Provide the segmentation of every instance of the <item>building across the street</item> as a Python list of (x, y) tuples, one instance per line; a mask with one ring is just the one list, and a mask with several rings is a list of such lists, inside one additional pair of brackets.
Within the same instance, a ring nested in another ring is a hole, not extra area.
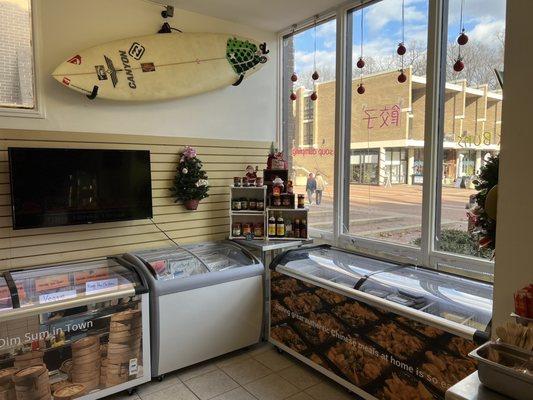
[[(398, 83), (398, 71), (390, 71), (364, 76), (365, 94), (359, 95), (356, 90), (361, 80), (353, 80), (352, 87), (350, 147), (350, 183), (382, 185), (399, 184), (421, 184), (423, 179), (425, 122), (426, 78), (414, 75), (408, 68), (406, 83)], [(500, 151), (502, 93), (488, 89), (488, 84), (470, 88), (465, 80), (446, 83), (443, 153), (443, 184), (448, 185), (468, 186), (471, 177), (477, 173), (489, 155)], [(335, 105), (335, 80), (316, 84), (317, 101), (310, 100), (311, 91), (301, 87), (296, 91), (297, 99), (293, 104), (294, 130), (289, 156), (292, 160), (293, 176), (298, 186), (304, 184), (307, 174), (319, 172), (327, 179), (332, 180), (334, 167)]]

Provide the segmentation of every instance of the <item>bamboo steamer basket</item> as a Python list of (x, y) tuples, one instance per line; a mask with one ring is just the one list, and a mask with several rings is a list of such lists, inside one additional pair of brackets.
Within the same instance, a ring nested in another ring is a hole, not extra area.
[(86, 394), (87, 392), (85, 385), (81, 384), (71, 384), (57, 390), (53, 392), (54, 400), (71, 400), (82, 396)]

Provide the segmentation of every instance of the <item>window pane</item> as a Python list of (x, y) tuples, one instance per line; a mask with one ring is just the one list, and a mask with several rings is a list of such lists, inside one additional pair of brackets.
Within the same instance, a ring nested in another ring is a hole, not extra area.
[[(354, 10), (349, 13), (349, 39), (351, 58), (351, 113), (349, 117), (350, 167), (352, 171), (349, 184), (349, 219), (347, 228), (351, 234), (406, 245), (419, 246), (421, 233), (423, 153), (424, 142), (426, 63), (427, 54), (428, 0), (405, 2), (404, 42), (407, 50), (402, 64), (407, 81), (400, 83), (398, 79), (402, 65), (401, 57), (397, 53), (398, 44), (402, 41), (402, 0), (383, 0)], [(365, 62), (364, 68), (358, 68), (357, 63), (361, 55), (361, 39), (363, 35), (362, 55)], [(357, 90), (361, 82), (366, 90), (360, 95)]]
[[(315, 31), (314, 27), (296, 33), (283, 38), (283, 121), (284, 149), (288, 159), (291, 178), (295, 186), (295, 193), (305, 194), (310, 209), (308, 227), (328, 231), (333, 231), (334, 159), (335, 137), (335, 113), (336, 71), (335, 67), (336, 57), (336, 20), (332, 20), (319, 24), (316, 28), (316, 56), (315, 52)], [(315, 61), (319, 79), (313, 82), (312, 76), (315, 69)], [(310, 98), (314, 90), (318, 98), (314, 101)], [(294, 73), (298, 78), (295, 83), (290, 79)], [(290, 100), (291, 93), (296, 94), (296, 100)]]
[(32, 49), (32, 35), (30, 5), (30, 0), (0, 0), (0, 107), (17, 108), (34, 108), (33, 56)]
[[(496, 224), (487, 220), (483, 211), (484, 201), (476, 201), (476, 184), (483, 166), (499, 153), (500, 148), (502, 93), (495, 70), (503, 71), (505, 19), (505, 0), (468, 1), (464, 2), (463, 15), (461, 19), (461, 0), (450, 0), (449, 6), (446, 85), (444, 103), (444, 123), (442, 161), (442, 180), (440, 218), (437, 222), (436, 248), (452, 253), (487, 258), (491, 257), (493, 244), (489, 243), (485, 248), (480, 248), (479, 241), (485, 237), (487, 227), (490, 233)], [(468, 38), (466, 45), (458, 46), (458, 39), (463, 27)], [(454, 71), (454, 65), (460, 56), (465, 67), (461, 72)], [(489, 182), (490, 186), (497, 182)]]

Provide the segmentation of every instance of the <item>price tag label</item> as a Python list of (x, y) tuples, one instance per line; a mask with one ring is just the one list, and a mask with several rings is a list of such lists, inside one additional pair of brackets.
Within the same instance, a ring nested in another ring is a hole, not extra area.
[(67, 290), (69, 291), (58, 292), (47, 294), (39, 295), (39, 303), (44, 304), (48, 303), (61, 301), (69, 299), (76, 298), (77, 295), (76, 290)]
[(116, 290), (118, 287), (118, 278), (113, 278), (109, 279), (95, 281), (86, 282), (86, 294), (92, 294)]
[(138, 363), (137, 358), (133, 358), (135, 359), (130, 359), (129, 364), (129, 375), (132, 376), (137, 374), (138, 372)]

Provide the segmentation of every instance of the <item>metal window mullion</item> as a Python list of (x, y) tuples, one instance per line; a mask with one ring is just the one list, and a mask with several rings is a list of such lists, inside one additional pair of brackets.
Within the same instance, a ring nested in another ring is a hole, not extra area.
[(427, 59), (427, 75), (425, 117), (423, 192), (421, 254), (420, 264), (431, 266), (431, 256), (436, 247), (434, 241), (436, 230), (436, 224), (439, 213), (440, 202), (439, 193), (440, 181), (439, 172), (443, 168), (438, 166), (441, 160), (442, 148), (442, 128), (444, 121), (444, 105), (446, 58), (444, 52), (446, 47), (447, 9), (448, 0), (430, 0), (429, 9)]

